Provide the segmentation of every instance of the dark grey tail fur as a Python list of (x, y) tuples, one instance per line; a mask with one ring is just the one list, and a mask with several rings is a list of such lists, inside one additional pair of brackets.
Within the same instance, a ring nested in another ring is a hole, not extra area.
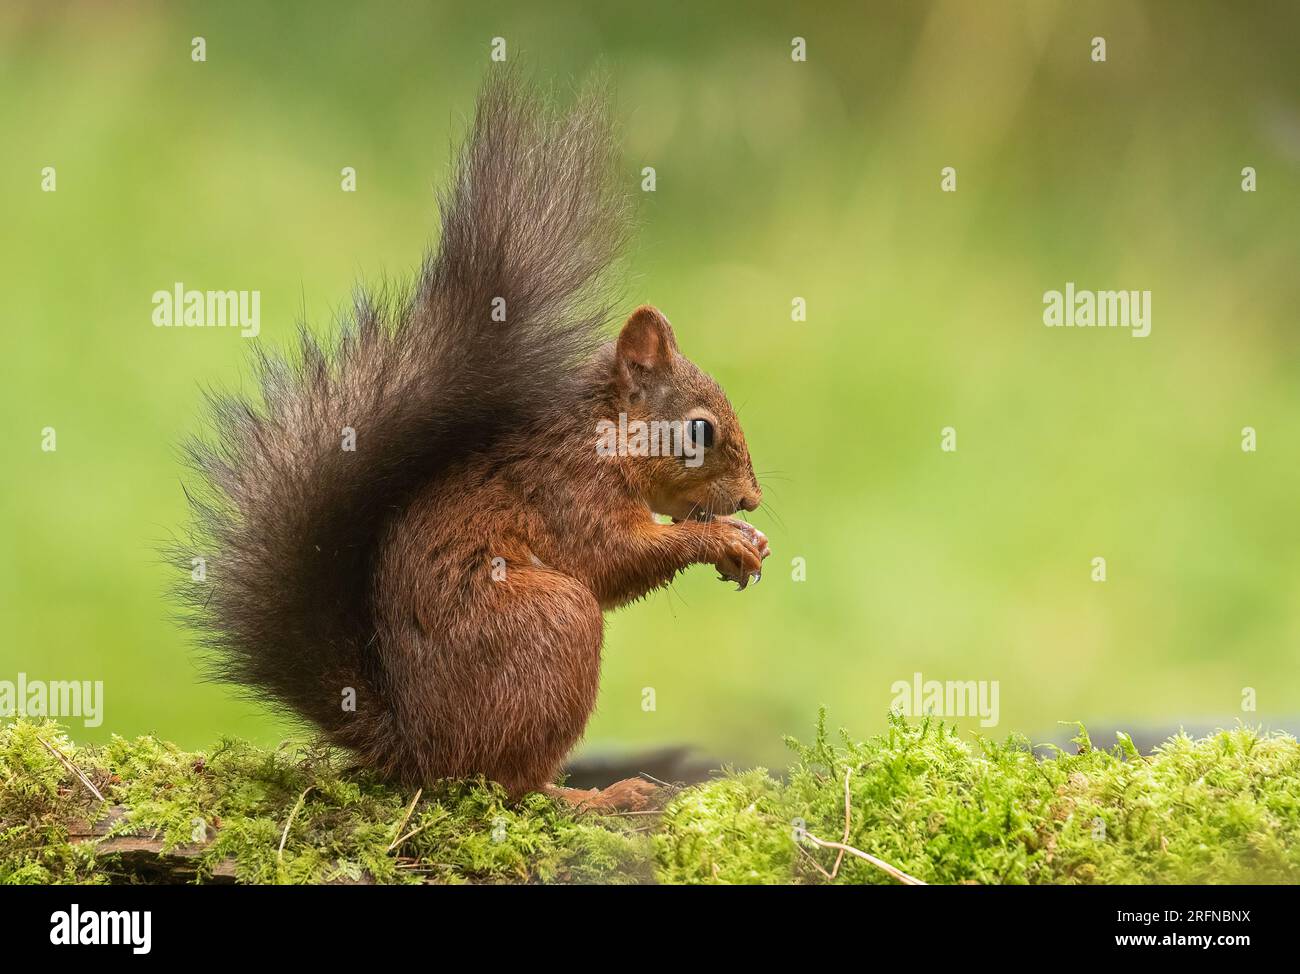
[[(599, 341), (610, 310), (609, 274), (627, 237), (629, 202), (618, 186), (616, 151), (606, 99), (593, 88), (568, 111), (556, 112), (509, 73), (487, 83), (441, 204), (442, 239), (408, 295), (360, 295), (351, 321), (324, 347), (304, 329), (297, 356), (256, 355), (261, 397), (210, 395), (211, 434), (185, 446), (201, 483), (190, 493), (195, 522), (190, 540), (174, 551), (187, 576), (177, 587), (217, 676), (318, 725), (333, 742), (377, 755), (395, 740), (377, 668), (370, 663), (372, 566), (385, 527), (417, 491), (466, 450), (481, 450), (532, 416)], [(188, 581), (194, 556), (207, 558), (207, 583)], [(357, 713), (344, 711), (342, 693), (349, 686), (357, 692)], [(505, 299), (506, 321), (491, 321), (494, 297)], [(345, 428), (355, 429), (355, 453), (341, 449)]]

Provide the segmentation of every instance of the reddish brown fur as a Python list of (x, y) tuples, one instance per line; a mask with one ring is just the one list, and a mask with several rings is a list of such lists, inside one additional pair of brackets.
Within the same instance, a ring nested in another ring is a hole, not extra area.
[[(694, 563), (714, 564), (729, 578), (745, 581), (760, 570), (766, 542), (752, 527), (716, 514), (757, 506), (761, 498), (740, 427), (721, 389), (675, 350), (643, 368), (606, 346), (585, 369), (581, 395), (539, 424), (464, 462), (421, 494), (390, 530), (377, 581), (378, 646), (406, 752), (401, 773), (415, 782), (483, 772), (517, 794), (552, 782), (564, 757), (581, 736), (596, 700), (604, 610), (640, 598)], [(690, 471), (679, 457), (601, 457), (595, 449), (597, 420), (617, 421), (619, 412), (675, 419), (702, 405), (718, 418), (718, 440), (701, 467)], [(624, 329), (625, 338), (651, 317), (655, 331), (671, 340), (671, 328), (655, 309), (641, 308)], [(687, 516), (692, 510), (706, 518), (659, 524), (651, 511)], [(494, 558), (504, 559), (504, 578), (493, 580)]]
[[(442, 206), (442, 238), (409, 293), (363, 294), (340, 336), (324, 347), (304, 329), (299, 356), (257, 355), (261, 399), (221, 394), (211, 399), (213, 436), (188, 445), (200, 478), (191, 491), (195, 530), (171, 550), (181, 571), (177, 590), (218, 677), (311, 723), (381, 773), (413, 783), (482, 772), (517, 793), (546, 785), (585, 727), (598, 690), (603, 610), (637, 599), (693, 562), (710, 563), (743, 586), (760, 568), (767, 544), (759, 532), (724, 515), (760, 500), (740, 426), (719, 387), (680, 355), (668, 321), (651, 307), (633, 312), (616, 343), (602, 343), (602, 326), (610, 317), (608, 274), (627, 235), (627, 198), (604, 102), (597, 91), (563, 114), (550, 110), (506, 72), (487, 84)], [(712, 418), (718, 440), (696, 469), (676, 457), (604, 457), (595, 450), (597, 420)], [(207, 580), (195, 585), (188, 574), (194, 555), (207, 559)], [(344, 429), (355, 431), (355, 450), (340, 449)], [(493, 578), (493, 558), (504, 559), (505, 577)], [(652, 510), (675, 517), (676, 524), (656, 523)], [(490, 316), (498, 300), (507, 308), (504, 320)]]

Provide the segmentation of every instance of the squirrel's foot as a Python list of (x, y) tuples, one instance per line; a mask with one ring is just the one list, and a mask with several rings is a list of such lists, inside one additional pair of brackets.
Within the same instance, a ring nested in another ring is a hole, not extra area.
[(735, 518), (720, 516), (712, 519), (711, 524), (718, 525), (728, 533), (724, 540), (724, 554), (715, 564), (722, 580), (737, 582), (739, 591), (745, 589), (751, 580), (756, 583), (761, 580), (762, 561), (770, 555), (770, 548), (766, 536), (753, 525)]
[(543, 792), (570, 805), (577, 811), (589, 811), (603, 813), (642, 811), (658, 807), (656, 800), (664, 790), (661, 786), (640, 778), (628, 778), (610, 785), (603, 789), (577, 789), (553, 785), (545, 786)]

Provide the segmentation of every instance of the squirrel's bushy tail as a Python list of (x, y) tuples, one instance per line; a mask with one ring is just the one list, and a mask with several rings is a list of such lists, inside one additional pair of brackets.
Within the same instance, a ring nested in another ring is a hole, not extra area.
[[(510, 73), (487, 82), (441, 203), (441, 237), (436, 253), (426, 258), (415, 286), (406, 294), (360, 294), (352, 318), (329, 343), (320, 343), (304, 329), (296, 356), (256, 355), (260, 396), (210, 394), (211, 434), (188, 443), (185, 451), (201, 476), (189, 495), (195, 518), (192, 536), (175, 551), (186, 573), (179, 594), (210, 658), (214, 675), (312, 721), (335, 742), (364, 752), (380, 768), (394, 749), (382, 670), (376, 663), (370, 600), (375, 553), (386, 527), (419, 488), (468, 450), (480, 451), (557, 396), (556, 387), (597, 344), (610, 310), (609, 274), (627, 237), (629, 201), (618, 187), (616, 146), (606, 97), (593, 86), (568, 111), (555, 111)], [(204, 558), (206, 580), (190, 580), (195, 558)], [(348, 687), (356, 692), (356, 711), (346, 708)]]

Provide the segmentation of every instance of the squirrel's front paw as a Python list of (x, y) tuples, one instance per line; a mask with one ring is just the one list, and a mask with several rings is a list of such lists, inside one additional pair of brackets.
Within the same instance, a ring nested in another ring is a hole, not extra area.
[(712, 522), (725, 532), (722, 540), (723, 552), (715, 565), (723, 580), (737, 582), (739, 591), (745, 589), (751, 580), (756, 583), (761, 580), (762, 561), (771, 553), (765, 534), (749, 523), (728, 517), (715, 517)]

